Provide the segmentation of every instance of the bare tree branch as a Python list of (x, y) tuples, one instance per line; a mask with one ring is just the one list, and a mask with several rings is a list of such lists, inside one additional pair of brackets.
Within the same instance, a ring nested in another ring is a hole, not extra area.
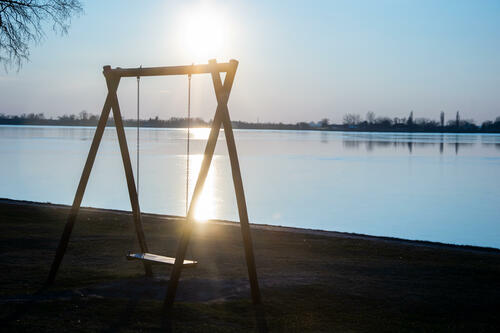
[(56, 32), (63, 34), (67, 33), (71, 17), (83, 11), (80, 0), (0, 0), (0, 62), (7, 68), (15, 66), (19, 70), (24, 62), (29, 60), (29, 48), (31, 43), (38, 44), (44, 37), (43, 24), (46, 23), (52, 24), (52, 29)]

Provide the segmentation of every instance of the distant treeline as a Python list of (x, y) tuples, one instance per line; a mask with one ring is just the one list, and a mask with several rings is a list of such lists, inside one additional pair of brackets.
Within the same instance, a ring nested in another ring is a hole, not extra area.
[[(446, 121), (444, 112), (440, 113), (439, 121), (425, 118), (414, 118), (412, 111), (408, 117), (398, 118), (378, 117), (372, 112), (368, 112), (364, 120), (357, 114), (348, 114), (344, 115), (342, 124), (331, 124), (326, 117), (317, 122), (299, 122), (294, 124), (278, 123), (271, 123), (232, 121), (233, 127), (239, 129), (301, 130), (361, 131), (382, 132), (451, 132), (474, 133), (478, 132), (487, 133), (500, 133), (500, 116), (493, 121), (486, 121), (477, 126), (474, 121), (469, 119), (461, 119), (458, 111), (453, 119)], [(99, 118), (82, 110), (78, 115), (67, 115), (61, 116), (56, 119), (45, 117), (43, 113), (36, 114), (32, 113), (15, 116), (11, 115), (0, 114), (0, 124), (15, 125), (45, 125), (68, 126), (96, 126)], [(187, 118), (173, 117), (167, 120), (156, 118), (140, 119), (140, 127), (173, 128), (185, 128), (188, 124)], [(191, 118), (191, 127), (209, 127), (212, 123), (199, 118)], [(137, 126), (137, 119), (124, 119), (124, 126)], [(114, 126), (114, 119), (110, 117), (107, 125)]]
[[(373, 112), (368, 112), (364, 120), (357, 114), (344, 114), (342, 126), (343, 130), (362, 131), (378, 131), (382, 132), (386, 131), (401, 132), (457, 132), (472, 133), (477, 132), (500, 133), (500, 116), (493, 121), (485, 121), (479, 126), (475, 124), (474, 120), (470, 119), (461, 119), (459, 111), (456, 112), (454, 119), (446, 121), (444, 112), (440, 113), (439, 121), (426, 118), (414, 118), (413, 111), (406, 117), (401, 118), (397, 117), (392, 118), (386, 117), (376, 117)], [(339, 125), (327, 125), (331, 127), (336, 127)], [(328, 121), (326, 118), (323, 122)]]
[[(35, 114), (34, 113), (18, 115), (10, 115), (0, 114), (0, 124), (5, 125), (43, 125), (66, 126), (91, 126), (93, 127), (97, 125), (99, 118), (98, 116), (83, 111), (76, 115), (68, 115), (60, 116), (56, 119), (52, 118), (46, 118), (43, 113)], [(163, 120), (158, 117), (140, 120), (140, 127), (146, 127), (185, 128), (188, 124), (188, 119), (173, 117), (167, 120)], [(207, 122), (200, 118), (191, 118), (191, 127), (206, 127), (210, 126), (210, 122)], [(124, 126), (137, 126), (137, 119), (123, 119)], [(108, 126), (114, 126), (114, 119), (110, 116), (107, 123)]]

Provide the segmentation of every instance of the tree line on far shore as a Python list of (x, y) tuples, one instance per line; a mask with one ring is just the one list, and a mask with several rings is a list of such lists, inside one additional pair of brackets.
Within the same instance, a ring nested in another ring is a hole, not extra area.
[[(372, 112), (368, 112), (363, 120), (359, 114), (348, 113), (344, 115), (342, 124), (330, 124), (329, 119), (324, 118), (317, 122), (284, 123), (232, 121), (233, 127), (240, 129), (307, 130), (366, 131), (381, 132), (456, 132), (473, 133), (477, 132), (490, 133), (500, 133), (500, 116), (493, 121), (485, 121), (480, 126), (470, 119), (461, 119), (459, 111), (456, 113), (453, 119), (446, 121), (444, 112), (440, 113), (439, 121), (426, 118), (414, 118), (413, 111), (408, 116), (400, 118), (378, 117)], [(44, 125), (67, 126), (96, 126), (99, 119), (98, 116), (83, 111), (76, 115), (66, 115), (55, 118), (46, 118), (43, 113), (35, 114), (10, 115), (0, 114), (0, 124), (7, 125)], [(177, 128), (184, 128), (188, 126), (188, 118), (174, 117), (166, 120), (156, 118), (140, 119), (140, 127)], [(191, 118), (190, 123), (192, 127), (209, 127), (212, 123), (199, 118)], [(137, 119), (123, 119), (124, 126), (133, 127), (137, 126)], [(114, 122), (111, 116), (107, 124), (113, 126)]]
[[(66, 126), (96, 126), (99, 120), (99, 116), (82, 111), (77, 115), (65, 115), (55, 118), (46, 118), (43, 113), (35, 114), (34, 113), (18, 115), (10, 115), (0, 114), (0, 124), (7, 125), (43, 125)], [(172, 117), (168, 120), (160, 119), (158, 116), (154, 118), (144, 119), (140, 120), (140, 127), (177, 128), (184, 128), (188, 126), (188, 118)], [(207, 122), (200, 118), (191, 118), (190, 123), (192, 127), (209, 127), (211, 122)], [(137, 126), (137, 119), (123, 119), (124, 126), (128, 127)], [(110, 116), (107, 123), (108, 126), (114, 126), (114, 121), (112, 116)]]
[(394, 131), (417, 132), (500, 132), (500, 116), (493, 121), (488, 120), (478, 126), (473, 119), (462, 119), (458, 110), (452, 119), (445, 121), (445, 113), (441, 110), (438, 121), (426, 118), (414, 118), (413, 111), (411, 111), (408, 117), (396, 117), (392, 118), (386, 117), (376, 117), (375, 112), (368, 112), (364, 120), (357, 114), (344, 114), (342, 126), (352, 130), (365, 131)]

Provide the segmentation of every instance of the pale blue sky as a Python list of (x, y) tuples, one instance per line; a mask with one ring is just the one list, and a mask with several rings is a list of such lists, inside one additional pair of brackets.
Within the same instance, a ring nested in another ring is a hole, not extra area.
[[(378, 115), (404, 117), (413, 109), (416, 117), (429, 117), (437, 119), (440, 111), (444, 109), (448, 119), (459, 109), (463, 118), (473, 118), (478, 122), (500, 116), (500, 1), (206, 1), (84, 1), (85, 15), (74, 18), (68, 35), (60, 37), (48, 30), (45, 42), (31, 48), (31, 60), (18, 72), (0, 73), (0, 113), (13, 114), (43, 112), (49, 117), (85, 111), (99, 114), (107, 89), (101, 72), (103, 65), (126, 67), (176, 65), (206, 62), (208, 57), (215, 57), (222, 62), (233, 58), (241, 61), (230, 100), (230, 111), (234, 120), (291, 122), (317, 120), (324, 117), (340, 123), (344, 113), (351, 112), (363, 115), (372, 110)], [(183, 77), (143, 78), (142, 113), (144, 118), (157, 115), (163, 118), (185, 115), (187, 78)], [(210, 77), (193, 77), (193, 114), (207, 119), (213, 116), (215, 101)], [(123, 79), (119, 91), (123, 114), (128, 118), (135, 117), (135, 79)]]

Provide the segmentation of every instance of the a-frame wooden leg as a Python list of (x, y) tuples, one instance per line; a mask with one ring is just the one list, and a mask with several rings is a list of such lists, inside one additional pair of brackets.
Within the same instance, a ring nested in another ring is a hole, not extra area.
[(72, 207), (63, 232), (47, 279), (46, 284), (51, 285), (54, 281), (62, 260), (66, 251), (69, 240), (83, 197), (95, 159), (104, 131), (110, 112), (112, 101), (112, 93), (116, 93), (119, 81), (108, 84), (108, 94), (103, 107), (101, 114), (88, 155), (73, 202)]
[[(227, 105), (227, 102), (222, 109), (222, 120), (230, 160), (233, 180), (237, 202), (238, 210), (246, 260), (251, 290), (252, 302), (257, 305), (261, 303), (260, 291), (258, 282), (254, 255), (248, 216), (246, 203), (243, 185), (239, 163), (235, 141)], [(215, 89), (223, 90), (220, 76), (212, 74), (213, 81)], [(217, 94), (217, 96), (223, 96), (223, 94)]]
[[(106, 74), (108, 67), (104, 67), (104, 71), (108, 88), (108, 94), (106, 98), (91, 146), (80, 180), (74, 199), (73, 204), (60, 240), (46, 283), (48, 285), (53, 283), (67, 248), (70, 236), (72, 232), (88, 181), (105, 128), (111, 108), (113, 112), (122, 156), (133, 213), (136, 231), (142, 252), (147, 252), (147, 248), (141, 222), (140, 211), (138, 201), (127, 144), (117, 98), (116, 91), (121, 77), (113, 77)], [(144, 263), (146, 275), (148, 276), (152, 275), (151, 267), (149, 263)]]
[[(117, 133), (120, 149), (126, 177), (129, 195), (132, 209), (135, 228), (139, 243), (142, 253), (149, 252), (142, 227), (140, 208), (138, 200), (138, 196), (136, 190), (130, 158), (122, 119), (117, 96), (116, 89), (111, 94), (111, 107), (113, 111), (113, 116)], [(108, 87), (112, 86), (116, 83), (117, 86), (120, 79), (119, 77), (107, 77), (107, 81)], [(152, 276), (151, 263), (143, 261), (146, 276)]]
[[(218, 97), (218, 104), (205, 150), (204, 156), (197, 181), (192, 196), (187, 215), (186, 221), (183, 227), (183, 232), (177, 249), (176, 258), (171, 274), (165, 299), (164, 304), (166, 311), (170, 310), (174, 302), (177, 288), (190, 237), (192, 232), (194, 210), (202, 191), (210, 166), (213, 156), (223, 117), (223, 108), (227, 103), (234, 79), (237, 66), (237, 61), (231, 61), (234, 65), (234, 70), (226, 74), (223, 87), (224, 93), (219, 102)], [(211, 64), (215, 64), (215, 61), (210, 61)], [(216, 72), (218, 76), (220, 72)]]

